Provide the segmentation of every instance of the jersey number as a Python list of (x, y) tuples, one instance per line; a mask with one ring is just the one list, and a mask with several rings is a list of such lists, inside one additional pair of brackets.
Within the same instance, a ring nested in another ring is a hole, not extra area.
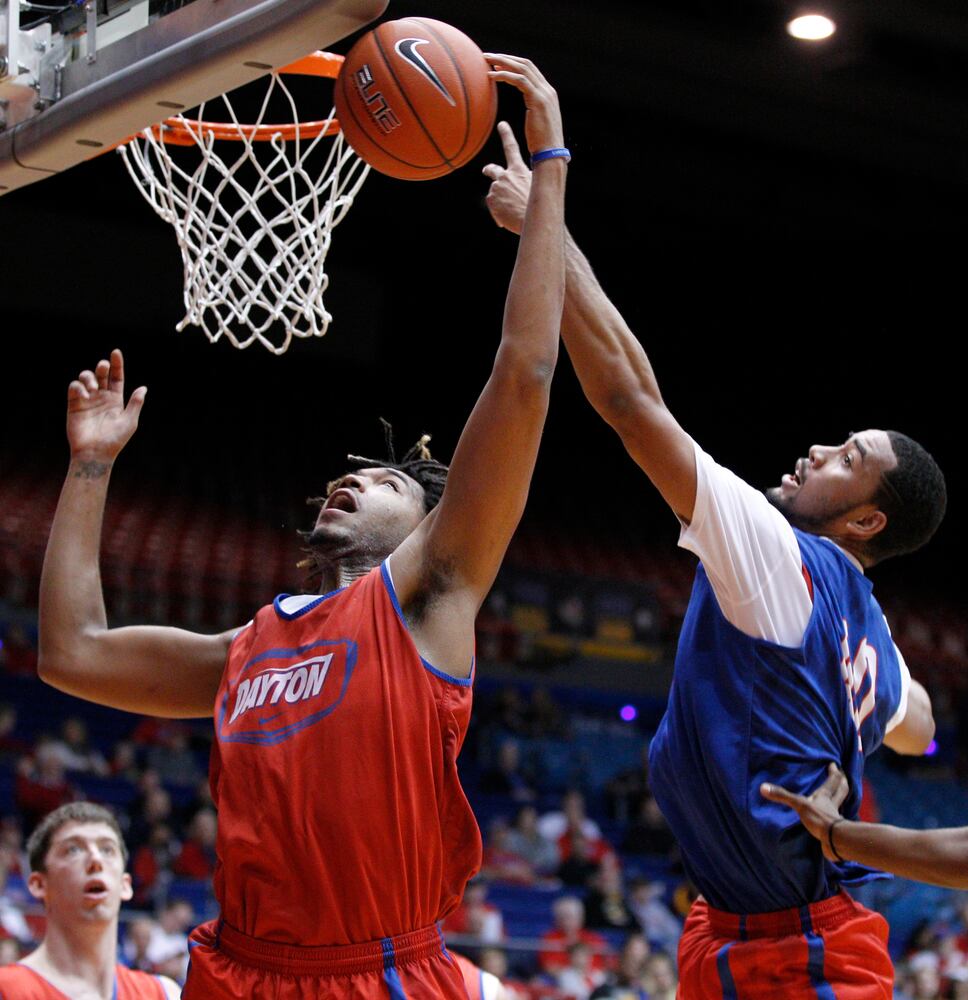
[(868, 644), (866, 635), (860, 642), (852, 658), (850, 651), (847, 620), (842, 619), (844, 632), (841, 641), (841, 668), (842, 678), (847, 689), (852, 715), (857, 732), (858, 752), (863, 752), (861, 733), (862, 724), (875, 708), (878, 659), (876, 650)]

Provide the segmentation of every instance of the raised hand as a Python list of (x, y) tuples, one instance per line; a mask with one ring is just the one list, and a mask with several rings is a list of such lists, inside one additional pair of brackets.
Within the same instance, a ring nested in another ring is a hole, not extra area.
[(843, 818), (838, 811), (849, 791), (848, 781), (836, 764), (831, 763), (828, 768), (828, 778), (809, 796), (802, 796), (791, 792), (775, 784), (763, 783), (760, 788), (761, 794), (767, 799), (788, 806), (796, 811), (807, 830), (820, 841), (825, 857), (832, 861), (840, 860), (831, 851), (829, 832), (833, 823)]
[(114, 349), (109, 360), (100, 360), (94, 371), (84, 370), (68, 387), (67, 433), (73, 460), (112, 463), (136, 429), (147, 390), (143, 385), (134, 391), (126, 405), (124, 399), (124, 369), (122, 352)]
[(490, 163), (483, 168), (483, 173), (491, 182), (486, 201), (490, 214), (498, 226), (520, 235), (531, 185), (531, 171), (522, 157), (512, 129), (507, 122), (501, 121), (497, 127), (504, 151), (506, 166)]
[(528, 149), (532, 153), (563, 146), (563, 129), (557, 95), (554, 89), (530, 60), (504, 54), (485, 53), (485, 57), (495, 68), (488, 74), (496, 81), (508, 83), (523, 93), (526, 109), (525, 132)]

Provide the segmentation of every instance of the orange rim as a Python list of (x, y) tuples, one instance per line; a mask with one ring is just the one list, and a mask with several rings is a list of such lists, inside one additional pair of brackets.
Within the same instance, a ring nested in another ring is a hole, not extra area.
[[(171, 117), (151, 129), (155, 137), (170, 145), (189, 146), (196, 144), (200, 136), (211, 134), (217, 140), (267, 142), (278, 136), (287, 142), (298, 138), (313, 139), (321, 135), (330, 136), (338, 134), (341, 127), (336, 119), (278, 124), (251, 125)], [(312, 76), (334, 79), (338, 76), (345, 57), (332, 53), (317, 51), (275, 71), (281, 74)]]

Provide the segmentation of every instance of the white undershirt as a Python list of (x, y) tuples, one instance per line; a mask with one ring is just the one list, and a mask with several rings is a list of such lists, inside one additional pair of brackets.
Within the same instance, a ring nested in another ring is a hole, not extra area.
[[(678, 544), (700, 557), (724, 618), (745, 634), (791, 648), (800, 647), (812, 614), (812, 600), (802, 571), (802, 559), (795, 533), (784, 515), (768, 501), (765, 495), (713, 460), (694, 442), (697, 481), (695, 505), (691, 522), (683, 525)], [(901, 672), (901, 697), (897, 711), (888, 726), (888, 732), (902, 720), (906, 711), (910, 675), (899, 650), (895, 647)], [(854, 557), (838, 548), (861, 572), (862, 566)]]

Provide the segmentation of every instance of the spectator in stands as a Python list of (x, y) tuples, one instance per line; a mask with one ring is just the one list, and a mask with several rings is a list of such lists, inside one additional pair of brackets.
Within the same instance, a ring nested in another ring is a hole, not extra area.
[(637, 819), (628, 829), (622, 847), (629, 853), (671, 858), (677, 853), (677, 842), (654, 797), (650, 794), (643, 799)]
[(660, 882), (653, 883), (641, 878), (632, 881), (630, 887), (629, 904), (644, 934), (649, 941), (670, 955), (677, 953), (679, 939), (682, 932), (682, 923), (673, 913), (663, 900), (664, 887)]
[(594, 968), (592, 962), (592, 952), (588, 945), (581, 941), (576, 941), (567, 946), (568, 965), (556, 972), (555, 981), (562, 993), (574, 1000), (588, 1000), (593, 990), (605, 980), (605, 973), (599, 968)]
[(33, 756), (23, 758), (18, 762), (15, 786), (15, 803), (28, 827), (38, 824), (44, 816), (66, 803), (76, 800), (80, 796), (67, 779), (61, 758), (49, 740), (43, 739), (38, 744)]
[(72, 716), (64, 720), (61, 730), (61, 738), (50, 742), (51, 751), (57, 754), (65, 770), (90, 773), (101, 777), (109, 773), (109, 767), (103, 755), (90, 745), (86, 723), (80, 717)]
[(164, 728), (161, 732), (158, 745), (151, 746), (148, 750), (146, 760), (148, 766), (157, 772), (162, 782), (166, 784), (180, 786), (197, 784), (202, 774), (195, 755), (189, 747), (189, 731), (185, 725), (173, 723)]
[(35, 678), (37, 669), (37, 650), (36, 643), (32, 641), (25, 629), (19, 623), (10, 623), (7, 627), (3, 641), (0, 645), (0, 664), (7, 674), (17, 676)]
[(16, 707), (8, 703), (0, 703), (0, 760), (8, 761), (28, 752), (29, 746), (27, 742), (17, 735), (18, 715)]
[(146, 954), (148, 959), (158, 971), (180, 982), (184, 982), (189, 959), (188, 950), (188, 932), (195, 924), (195, 914), (191, 905), (184, 900), (172, 899), (164, 906), (158, 916)]
[(922, 952), (910, 961), (909, 965), (911, 972), (910, 985), (910, 995), (913, 1000), (941, 1000), (941, 988), (940, 961), (936, 953)]
[(122, 740), (115, 745), (108, 765), (110, 777), (136, 784), (141, 774), (141, 769), (138, 764), (137, 751), (134, 743), (129, 740)]
[(9, 871), (23, 875), (24, 871), (19, 861), (19, 857), (22, 851), (24, 839), (23, 834), (23, 828), (20, 818), (14, 815), (10, 815), (0, 818), (0, 846), (7, 848), (10, 856), (16, 859)]
[(214, 810), (206, 808), (201, 810), (193, 817), (189, 831), (189, 835), (183, 843), (180, 851), (172, 866), (174, 872), (178, 875), (191, 878), (204, 879), (210, 878), (214, 872), (216, 860), (216, 852), (217, 822)]
[(673, 961), (667, 954), (656, 952), (651, 955), (646, 963), (644, 979), (649, 1000), (676, 1000), (678, 985), (678, 979)]
[(569, 729), (567, 717), (559, 705), (551, 695), (547, 688), (539, 686), (532, 690), (525, 713), (525, 723), (528, 734), (533, 738), (565, 738), (568, 734)]
[(134, 890), (134, 903), (139, 906), (148, 906), (163, 897), (171, 880), (172, 874), (171, 868), (177, 853), (177, 843), (174, 839), (171, 828), (166, 823), (156, 823), (151, 829), (147, 843), (141, 845), (132, 856), (131, 868)]
[(494, 724), (506, 733), (522, 735), (526, 733), (525, 710), (520, 693), (516, 687), (510, 685), (501, 689), (486, 715), (484, 721)]
[(586, 925), (591, 928), (621, 930), (632, 932), (641, 930), (638, 920), (630, 906), (622, 873), (617, 857), (612, 852), (603, 857), (597, 872), (591, 877), (590, 890), (585, 900), (586, 916)]
[(481, 944), (492, 944), (500, 942), (504, 936), (503, 918), (499, 909), (487, 901), (488, 886), (484, 879), (476, 878), (467, 883), (462, 901), (442, 922), (442, 929), (447, 933), (476, 937)]
[(562, 859), (556, 874), (564, 885), (576, 888), (586, 888), (598, 874), (603, 860), (610, 852), (608, 845), (601, 839), (594, 840), (587, 837), (579, 828), (571, 830), (561, 837), (558, 844)]
[(148, 917), (137, 917), (128, 922), (125, 931), (122, 947), (122, 956), (125, 964), (130, 968), (149, 973), (155, 973), (155, 965), (149, 957), (150, 945), (157, 926), (154, 920)]
[(503, 948), (495, 947), (486, 947), (479, 952), (478, 961), (480, 968), (503, 981), (507, 978), (508, 972), (507, 955)]
[(631, 818), (639, 815), (643, 800), (650, 794), (649, 785), (648, 752), (649, 744), (646, 740), (641, 747), (641, 761), (639, 765), (616, 775), (606, 784), (605, 795), (608, 812), (612, 819), (624, 824), (628, 823)]
[(506, 738), (499, 744), (497, 765), (483, 773), (479, 786), (482, 793), (507, 796), (518, 802), (528, 802), (536, 799), (536, 793), (531, 780), (521, 768), (519, 743), (514, 739)]
[(484, 847), (481, 875), (489, 881), (498, 881), (526, 885), (531, 885), (538, 879), (532, 864), (509, 848), (510, 830), (502, 816), (491, 822)]
[(506, 845), (508, 849), (528, 862), (538, 876), (543, 877), (552, 876), (560, 863), (560, 854), (555, 843), (542, 836), (538, 828), (538, 813), (533, 805), (525, 805), (519, 810), (513, 828), (508, 831)]
[[(153, 828), (160, 824), (168, 824), (172, 822), (172, 807), (170, 794), (163, 788), (149, 780), (143, 795), (132, 804), (130, 812), (132, 818), (129, 837), (133, 845), (140, 846), (148, 842)], [(146, 773), (145, 777), (156, 774), (152, 771)]]
[(553, 977), (571, 963), (567, 950), (570, 945), (580, 942), (588, 946), (591, 951), (591, 967), (597, 971), (604, 971), (607, 964), (608, 944), (602, 936), (586, 928), (584, 905), (578, 897), (565, 896), (556, 900), (552, 907), (554, 926), (541, 936), (542, 945), (538, 960), (541, 971)]
[(649, 942), (641, 934), (630, 934), (626, 939), (619, 957), (618, 968), (608, 975), (606, 982), (596, 989), (591, 996), (591, 1000), (649, 1000), (645, 987), (645, 973), (647, 962), (651, 953)]
[(563, 796), (561, 810), (547, 813), (541, 816), (538, 822), (538, 831), (543, 838), (560, 845), (561, 838), (571, 829), (579, 829), (589, 840), (599, 840), (602, 836), (601, 830), (596, 822), (586, 815), (584, 797), (580, 791), (572, 789)]
[(25, 945), (33, 944), (33, 935), (22, 912), (24, 899), (15, 899), (11, 892), (8, 880), (12, 872), (19, 870), (18, 854), (5, 844), (0, 844), (0, 896), (0, 938), (10, 937)]

